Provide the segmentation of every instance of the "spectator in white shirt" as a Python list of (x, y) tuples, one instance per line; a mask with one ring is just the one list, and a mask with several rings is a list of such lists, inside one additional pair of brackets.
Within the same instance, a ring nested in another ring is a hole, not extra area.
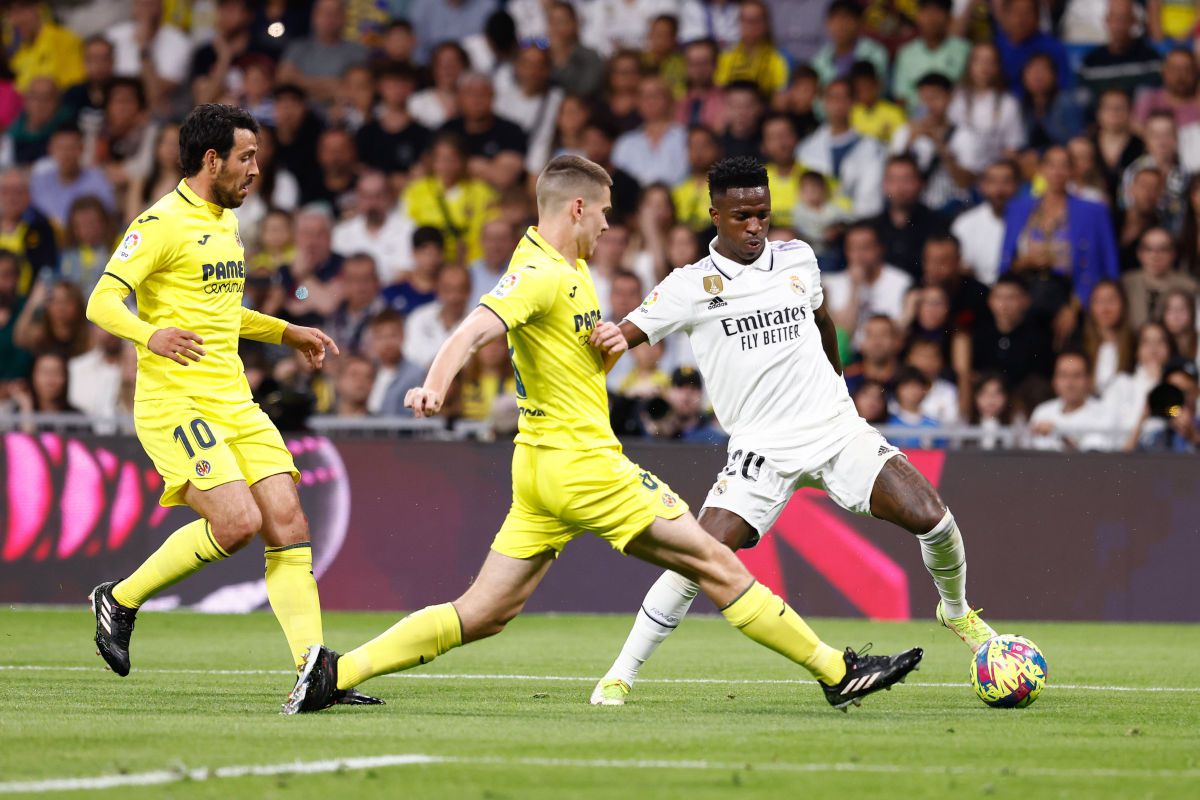
[(642, 79), (638, 92), (638, 112), (644, 122), (639, 128), (621, 136), (615, 144), (612, 156), (613, 164), (634, 176), (644, 188), (656, 182), (674, 187), (686, 179), (688, 173), (686, 129), (674, 122), (674, 98), (669, 84), (662, 77), (650, 76)]
[(368, 324), (367, 341), (367, 351), (376, 368), (376, 376), (367, 403), (369, 413), (390, 416), (411, 416), (411, 412), (403, 407), (403, 400), (408, 390), (419, 386), (423, 383), (426, 371), (417, 365), (405, 359), (403, 354), (405, 322), (404, 315), (387, 308), (375, 316)]
[(941, 425), (954, 425), (960, 421), (959, 397), (957, 388), (953, 382), (944, 379), (945, 361), (940, 342), (929, 339), (915, 339), (909, 346), (905, 361), (907, 365), (918, 369), (930, 383), (930, 389), (920, 404), (920, 413), (935, 420)]
[(1091, 395), (1091, 367), (1085, 354), (1068, 351), (1060, 354), (1056, 361), (1052, 384), (1056, 397), (1035, 407), (1030, 419), (1031, 446), (1038, 450), (1077, 451), (1108, 451), (1114, 449), (1114, 435), (1108, 432), (1114, 423), (1106, 405)]
[(442, 344), (467, 314), (471, 283), (470, 275), (464, 267), (451, 264), (443, 267), (438, 276), (436, 297), (435, 301), (421, 306), (408, 316), (405, 326), (405, 338), (404, 353), (405, 359), (427, 370)]
[(912, 279), (905, 271), (884, 262), (883, 251), (877, 232), (870, 224), (861, 222), (850, 227), (845, 236), (845, 250), (847, 266), (844, 271), (821, 277), (831, 317), (840, 329), (857, 335), (862, 323), (873, 315), (882, 314), (897, 322), (903, 318), (905, 296), (912, 284)]
[(192, 43), (184, 33), (174, 26), (162, 24), (162, 0), (133, 0), (129, 20), (119, 23), (108, 30), (107, 36), (114, 48), (114, 69), (117, 76), (139, 78), (145, 88), (149, 106), (156, 110), (163, 110), (171, 95), (187, 78), (191, 60)]
[(354, 215), (338, 223), (332, 231), (332, 250), (343, 257), (364, 251), (373, 257), (381, 285), (389, 285), (395, 282), (400, 273), (408, 269), (412, 261), (412, 237), (415, 227), (409, 217), (398, 208), (395, 194), (389, 181), (381, 171), (369, 170), (360, 174), (354, 193)]
[(886, 153), (881, 143), (872, 137), (864, 136), (851, 128), (849, 122), (852, 100), (851, 84), (845, 79), (835, 79), (826, 86), (824, 92), (824, 109), (826, 122), (799, 144), (797, 158), (806, 170), (813, 170), (837, 179), (842, 194), (851, 199), (853, 216), (860, 219), (878, 214), (883, 208), (883, 194), (880, 189)]
[(994, 283), (998, 274), (1005, 230), (1005, 215), (1008, 204), (1016, 194), (1020, 184), (1018, 166), (1010, 160), (1002, 160), (989, 165), (984, 171), (980, 183), (980, 189), (985, 201), (962, 214), (952, 224), (951, 231), (961, 244), (964, 264), (972, 270), (976, 279), (990, 286)]
[(948, 114), (951, 121), (972, 131), (978, 137), (979, 145), (974, 150), (975, 157), (960, 165), (968, 170), (977, 173), (991, 163), (1000, 159), (1013, 156), (1025, 144), (1025, 131), (1020, 108), (1014, 96), (1009, 93), (1001, 65), (999, 51), (990, 41), (973, 46), (957, 92), (951, 103)]
[(525, 167), (530, 174), (538, 174), (549, 160), (559, 108), (564, 94), (562, 89), (550, 86), (551, 65), (549, 51), (533, 46), (526, 46), (519, 52), (514, 65), (514, 81), (510, 83), (497, 81), (493, 109), (496, 114), (518, 124), (528, 137)]
[(1110, 382), (1103, 395), (1103, 400), (1110, 410), (1117, 425), (1125, 434), (1135, 430), (1146, 408), (1146, 402), (1150, 391), (1162, 381), (1166, 364), (1177, 355), (1175, 341), (1164, 326), (1157, 322), (1147, 322), (1138, 329), (1133, 370), (1129, 372), (1119, 372)]
[(116, 416), (122, 377), (121, 358), (125, 341), (94, 325), (91, 334), (93, 347), (81, 355), (71, 358), (68, 364), (68, 404), (87, 416), (105, 419), (111, 419)]
[(591, 0), (591, 2), (579, 4), (584, 16), (582, 39), (584, 43), (604, 56), (608, 56), (618, 49), (625, 48), (643, 50), (651, 20), (662, 14), (678, 14), (679, 10), (675, 0)]
[(474, 302), (493, 289), (507, 270), (514, 251), (518, 243), (517, 231), (514, 226), (505, 219), (499, 218), (488, 221), (482, 226), (480, 241), (483, 255), (469, 266), (471, 279), (470, 300)]

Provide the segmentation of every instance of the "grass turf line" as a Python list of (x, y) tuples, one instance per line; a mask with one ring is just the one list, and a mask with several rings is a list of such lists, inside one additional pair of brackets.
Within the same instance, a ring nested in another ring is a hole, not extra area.
[[(1189, 784), (1180, 771), (1198, 769), (1200, 698), (1196, 693), (1054, 692), (1054, 684), (1200, 687), (1192, 665), (1179, 654), (1200, 651), (1200, 626), (1004, 623), (998, 629), (1027, 635), (1042, 646), (1049, 662), (1051, 687), (1033, 707), (1019, 711), (990, 711), (975, 699), (967, 681), (969, 655), (955, 637), (929, 621), (902, 624), (816, 619), (813, 626), (834, 646), (874, 641), (877, 653), (920, 644), (928, 653), (915, 681), (952, 683), (946, 688), (897, 687), (845, 715), (832, 711), (813, 685), (641, 683), (625, 709), (586, 706), (590, 684), (536, 680), (374, 681), (366, 687), (390, 701), (383, 709), (338, 709), (311, 717), (281, 718), (276, 712), (289, 683), (283, 675), (209, 675), (138, 673), (138, 668), (278, 670), (288, 663), (282, 635), (269, 613), (230, 617), (178, 613), (140, 615), (134, 639), (134, 672), (124, 680), (104, 671), (91, 646), (92, 619), (84, 610), (0, 612), (5, 664), (92, 666), (95, 672), (0, 671), (0, 782), (411, 753), (463, 759), (456, 762), (354, 770), (317, 775), (250, 776), (88, 792), (87, 797), (292, 797), (363, 796), (532, 798), (769, 796), (815, 790), (909, 792), (917, 796), (997, 796), (1175, 797)], [(600, 675), (619, 647), (633, 617), (533, 616), (517, 620), (503, 636), (449, 654), (425, 670), (445, 674)], [(690, 618), (643, 672), (645, 678), (792, 679), (808, 675), (741, 637), (718, 618)], [(388, 627), (395, 614), (326, 614), (326, 632), (334, 648), (350, 647)], [(710, 762), (719, 768), (632, 767), (647, 760)], [(792, 766), (851, 764), (847, 771)], [(629, 763), (599, 767), (599, 760)]]

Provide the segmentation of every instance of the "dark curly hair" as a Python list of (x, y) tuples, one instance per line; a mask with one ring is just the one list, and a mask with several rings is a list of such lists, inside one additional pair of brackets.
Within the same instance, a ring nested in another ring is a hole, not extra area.
[(709, 193), (712, 198), (725, 194), (729, 189), (742, 188), (755, 188), (768, 186), (768, 177), (765, 165), (755, 158), (747, 156), (739, 156), (721, 159), (711, 168), (708, 174)]
[(190, 177), (195, 176), (202, 167), (204, 154), (211, 148), (223, 159), (228, 158), (233, 146), (236, 129), (246, 129), (258, 135), (260, 125), (249, 112), (236, 106), (221, 104), (205, 104), (195, 107), (185, 118), (179, 132), (180, 162), (184, 175)]

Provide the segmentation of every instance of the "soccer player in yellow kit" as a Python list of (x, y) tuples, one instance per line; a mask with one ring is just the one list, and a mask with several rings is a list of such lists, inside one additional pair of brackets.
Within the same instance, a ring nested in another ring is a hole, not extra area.
[[(129, 642), (137, 610), (152, 595), (238, 550), (260, 533), (266, 545), (266, 583), (269, 601), (282, 627), (296, 664), (302, 664), (305, 649), (324, 640), (308, 527), (295, 486), (300, 477), (281, 435), (252, 397), (237, 350), (239, 337), (288, 345), (302, 352), (313, 367), (321, 367), (327, 349), (338, 352), (333, 340), (317, 329), (296, 326), (242, 306), (246, 259), (233, 209), (241, 205), (258, 171), (256, 160), (258, 124), (248, 112), (232, 106), (211, 104), (195, 107), (180, 128), (180, 158), (185, 177), (178, 186), (135, 219), (98, 282), (87, 306), (87, 317), (101, 328), (136, 343), (138, 362), (134, 415), (136, 434), (164, 481), (162, 506), (189, 505), (201, 517), (171, 534), (159, 549), (126, 579), (99, 584), (91, 593), (98, 651), (112, 670), (123, 677), (130, 671)], [(374, 699), (356, 693), (338, 696), (337, 702), (366, 704)], [(130, 293), (136, 293), (138, 315), (131, 314), (123, 303)]]
[(537, 180), (539, 224), (526, 232), (501, 280), (440, 348), (423, 387), (410, 390), (405, 402), (419, 418), (438, 413), (454, 377), (476, 349), (507, 332), (516, 377), (520, 422), (512, 466), (513, 502), (475, 582), (456, 601), (417, 610), (372, 641), (342, 656), (322, 646), (313, 646), (283, 709), (288, 714), (316, 711), (334, 704), (337, 694), (375, 676), (425, 664), (455, 647), (499, 633), (519, 612), (564, 546), (583, 532), (595, 533), (621, 552), (692, 577), (734, 626), (751, 638), (802, 665), (820, 680), (830, 703), (839, 708), (903, 679), (918, 663), (923, 652), (916, 648), (892, 657), (843, 653), (825, 644), (785, 602), (755, 580), (730, 550), (705, 533), (682, 501), (662, 481), (625, 458), (610, 425), (604, 376), (627, 346), (619, 327), (600, 320), (599, 305), (586, 261), (607, 225), (612, 180), (599, 165), (578, 156), (560, 156), (549, 163)]

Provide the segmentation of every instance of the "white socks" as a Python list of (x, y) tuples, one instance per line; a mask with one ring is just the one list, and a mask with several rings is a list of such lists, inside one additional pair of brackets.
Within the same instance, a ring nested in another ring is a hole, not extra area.
[(948, 509), (941, 521), (929, 532), (918, 535), (924, 564), (932, 577), (942, 601), (942, 606), (947, 617), (954, 618), (965, 616), (971, 610), (965, 598), (966, 570), (965, 551), (961, 534), (951, 513)]
[(637, 615), (635, 622), (619, 655), (605, 677), (621, 679), (631, 688), (641, 666), (678, 625), (689, 609), (699, 590), (697, 584), (669, 570), (663, 574), (649, 590)]

